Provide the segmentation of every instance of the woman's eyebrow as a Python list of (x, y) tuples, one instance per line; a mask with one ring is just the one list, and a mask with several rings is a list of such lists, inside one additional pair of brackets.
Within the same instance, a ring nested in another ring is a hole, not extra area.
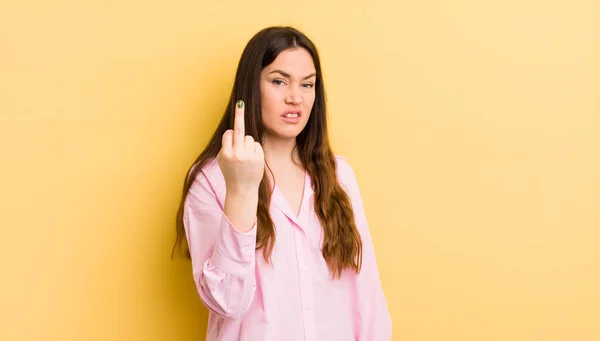
[[(290, 74), (280, 70), (277, 69), (272, 71), (268, 74), (277, 73), (278, 73), (285, 77), (290, 78), (291, 78)], [(303, 78), (303, 80), (309, 79), (310, 78), (316, 76), (316, 73), (311, 73), (311, 74)]]

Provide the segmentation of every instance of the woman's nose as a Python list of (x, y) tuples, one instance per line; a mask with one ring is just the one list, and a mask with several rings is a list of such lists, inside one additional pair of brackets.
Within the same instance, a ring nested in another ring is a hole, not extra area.
[(291, 87), (289, 91), (286, 98), (286, 102), (290, 104), (300, 104), (303, 102), (303, 98), (301, 93), (300, 90), (295, 87)]

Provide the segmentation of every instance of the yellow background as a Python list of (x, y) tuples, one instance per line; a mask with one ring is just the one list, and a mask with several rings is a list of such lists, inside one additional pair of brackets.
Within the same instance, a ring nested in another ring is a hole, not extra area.
[(203, 340), (206, 312), (197, 296), (187, 261), (169, 261), (174, 222), (183, 176), (216, 125), (230, 91), (236, 64), (246, 42), (261, 28), (278, 24), (293, 25), (307, 33), (320, 48), (329, 98), (332, 140), (337, 153), (348, 157), (359, 178), (380, 265), (381, 277), (394, 323), (394, 340), (455, 341), (505, 340), (510, 341), (600, 341), (600, 22), (599, 1), (481, 1), (471, 0), (300, 2), (270, 1), (4, 1), (0, 6), (0, 223), (1, 229), (0, 340)]

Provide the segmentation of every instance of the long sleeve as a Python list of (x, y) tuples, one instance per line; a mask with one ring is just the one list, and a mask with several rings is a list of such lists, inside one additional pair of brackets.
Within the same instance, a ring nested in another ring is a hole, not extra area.
[(356, 279), (355, 290), (354, 329), (359, 341), (390, 341), (392, 336), (392, 323), (381, 283), (372, 240), (361, 196), (355, 175), (349, 164), (343, 159), (337, 163), (344, 180), (346, 190), (350, 197), (354, 211), (356, 224), (362, 239), (362, 268)]
[(256, 222), (251, 230), (245, 233), (235, 230), (230, 221), (225, 215), (209, 182), (201, 173), (194, 183), (186, 200), (184, 212), (184, 224), (191, 256), (193, 275), (200, 297), (207, 308), (224, 318), (231, 319), (240, 318), (249, 308), (253, 298), (256, 286), (255, 271)]

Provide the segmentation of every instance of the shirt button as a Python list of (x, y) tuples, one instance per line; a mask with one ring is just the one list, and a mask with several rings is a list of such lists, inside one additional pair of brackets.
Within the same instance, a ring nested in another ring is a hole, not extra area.
[(309, 269), (308, 265), (305, 265), (304, 268), (305, 271), (308, 271)]
[(251, 246), (245, 246), (243, 249), (244, 252), (247, 253), (251, 253), (253, 251), (253, 247)]

